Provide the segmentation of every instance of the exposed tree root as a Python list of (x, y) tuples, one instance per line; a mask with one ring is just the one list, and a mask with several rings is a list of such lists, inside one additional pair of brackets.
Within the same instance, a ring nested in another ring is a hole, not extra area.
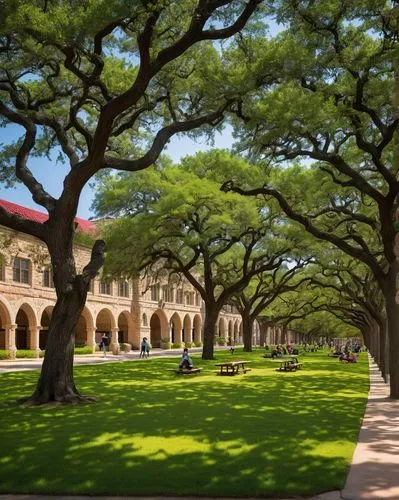
[(100, 398), (93, 396), (84, 395), (68, 393), (61, 397), (59, 396), (50, 398), (50, 397), (43, 395), (39, 396), (31, 395), (31, 396), (22, 398), (17, 400), (17, 403), (24, 407), (30, 407), (41, 406), (45, 405), (50, 407), (55, 406), (62, 406), (84, 404), (99, 402)]

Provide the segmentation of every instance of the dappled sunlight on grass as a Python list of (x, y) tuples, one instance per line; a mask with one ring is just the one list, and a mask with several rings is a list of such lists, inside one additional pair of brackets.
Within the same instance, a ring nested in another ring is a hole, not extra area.
[(362, 420), (368, 389), (368, 368), (366, 355), (355, 365), (345, 365), (327, 356), (326, 352), (310, 353), (303, 357), (303, 369), (294, 373), (278, 372), (276, 363), (262, 357), (263, 351), (248, 353), (236, 350), (235, 358), (251, 361), (251, 371), (244, 375), (225, 377), (217, 375), (216, 363), (232, 359), (230, 353), (217, 351), (215, 360), (205, 361), (194, 355), (195, 363), (203, 369), (199, 375), (177, 376), (170, 371), (178, 365), (176, 359), (160, 359), (79, 367), (75, 369), (76, 384), (82, 393), (99, 395), (100, 401), (95, 404), (67, 407), (20, 408), (13, 401), (33, 391), (39, 373), (25, 372), (0, 375), (2, 390), (0, 396), (2, 439), (0, 454), (0, 492), (72, 494), (245, 496), (280, 496), (307, 495), (343, 486)]

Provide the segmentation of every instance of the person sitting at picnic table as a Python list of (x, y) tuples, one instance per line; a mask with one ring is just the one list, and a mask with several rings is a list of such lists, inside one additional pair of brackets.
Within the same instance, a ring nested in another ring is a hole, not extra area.
[(279, 357), (282, 357), (282, 349), (281, 345), (277, 345), (275, 349), (273, 349), (271, 356), (272, 359)]
[(292, 354), (293, 348), (289, 342), (288, 344), (287, 342), (286, 349), (288, 352), (288, 354)]
[(349, 363), (356, 363), (357, 361), (357, 356), (352, 353), (347, 354), (343, 353), (339, 358), (340, 361), (345, 361)]
[(184, 348), (183, 353), (181, 359), (179, 363), (179, 368), (182, 369), (192, 369), (193, 367), (193, 363), (188, 353), (188, 348)]

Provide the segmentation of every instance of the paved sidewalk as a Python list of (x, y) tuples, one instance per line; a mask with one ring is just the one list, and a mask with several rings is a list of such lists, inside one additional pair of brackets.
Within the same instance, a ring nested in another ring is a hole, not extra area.
[[(399, 400), (389, 400), (389, 386), (385, 384), (379, 373), (378, 368), (370, 357), (370, 388), (369, 397), (361, 430), (345, 486), (342, 491), (330, 491), (306, 500), (399, 500)], [(216, 500), (203, 497), (199, 499), (195, 497), (115, 497), (56, 496), (32, 495), (7, 495), (0, 495), (0, 500), (145, 500)], [(123, 361), (129, 359), (138, 359), (137, 351), (136, 355), (132, 354), (116, 357), (109, 356), (105, 361), (110, 362)], [(91, 356), (80, 360), (84, 363), (97, 362), (104, 362), (100, 356)], [(40, 367), (41, 363), (37, 360), (32, 360), (36, 365), (25, 363), (31, 367), (21, 369), (29, 369)], [(156, 355), (178, 355), (169, 351), (159, 351)], [(4, 367), (4, 364), (9, 362), (0, 362), (0, 373)], [(12, 372), (20, 369), (13, 367)], [(234, 500), (252, 500), (235, 498)]]
[(370, 392), (365, 414), (346, 484), (341, 496), (344, 500), (377, 499), (386, 499), (399, 500), (399, 400), (389, 400), (389, 386), (385, 384), (379, 373), (377, 365), (370, 359)]
[[(97, 364), (114, 362), (135, 361), (145, 362), (147, 360), (139, 358), (140, 351), (136, 350), (127, 353), (121, 353), (118, 355), (114, 355), (109, 352), (105, 358), (102, 352), (99, 351), (94, 354), (82, 355), (74, 355), (74, 366), (89, 364)], [(33, 359), (21, 358), (22, 359), (8, 360), (0, 360), (0, 373), (40, 369), (43, 362), (43, 358), (37, 358)], [(150, 359), (154, 357), (181, 357), (182, 349), (172, 349), (168, 350), (158, 349), (153, 349), (150, 354)], [(190, 348), (190, 353), (202, 352), (202, 348)], [(230, 349), (227, 347), (218, 347), (215, 349)]]

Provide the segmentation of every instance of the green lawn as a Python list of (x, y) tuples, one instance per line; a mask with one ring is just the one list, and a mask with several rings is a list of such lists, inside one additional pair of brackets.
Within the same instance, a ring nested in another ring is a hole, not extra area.
[[(320, 351), (302, 356), (303, 370), (293, 373), (277, 372), (275, 361), (262, 358), (263, 351), (257, 350), (249, 354), (237, 349), (233, 357), (229, 352), (216, 352), (214, 361), (202, 361), (199, 356), (193, 356), (195, 363), (204, 369), (199, 375), (177, 376), (168, 370), (177, 366), (177, 359), (155, 359), (79, 367), (75, 369), (76, 382), (82, 393), (99, 395), (101, 399), (98, 403), (72, 407), (21, 408), (13, 401), (33, 391), (38, 372), (0, 374), (0, 493), (155, 495), (251, 496), (283, 496), (306, 495), (343, 487), (363, 416), (368, 390), (368, 367), (366, 354), (361, 354), (358, 364), (344, 364)], [(232, 377), (217, 377), (215, 363), (232, 358), (250, 360), (252, 370), (246, 374)]]

